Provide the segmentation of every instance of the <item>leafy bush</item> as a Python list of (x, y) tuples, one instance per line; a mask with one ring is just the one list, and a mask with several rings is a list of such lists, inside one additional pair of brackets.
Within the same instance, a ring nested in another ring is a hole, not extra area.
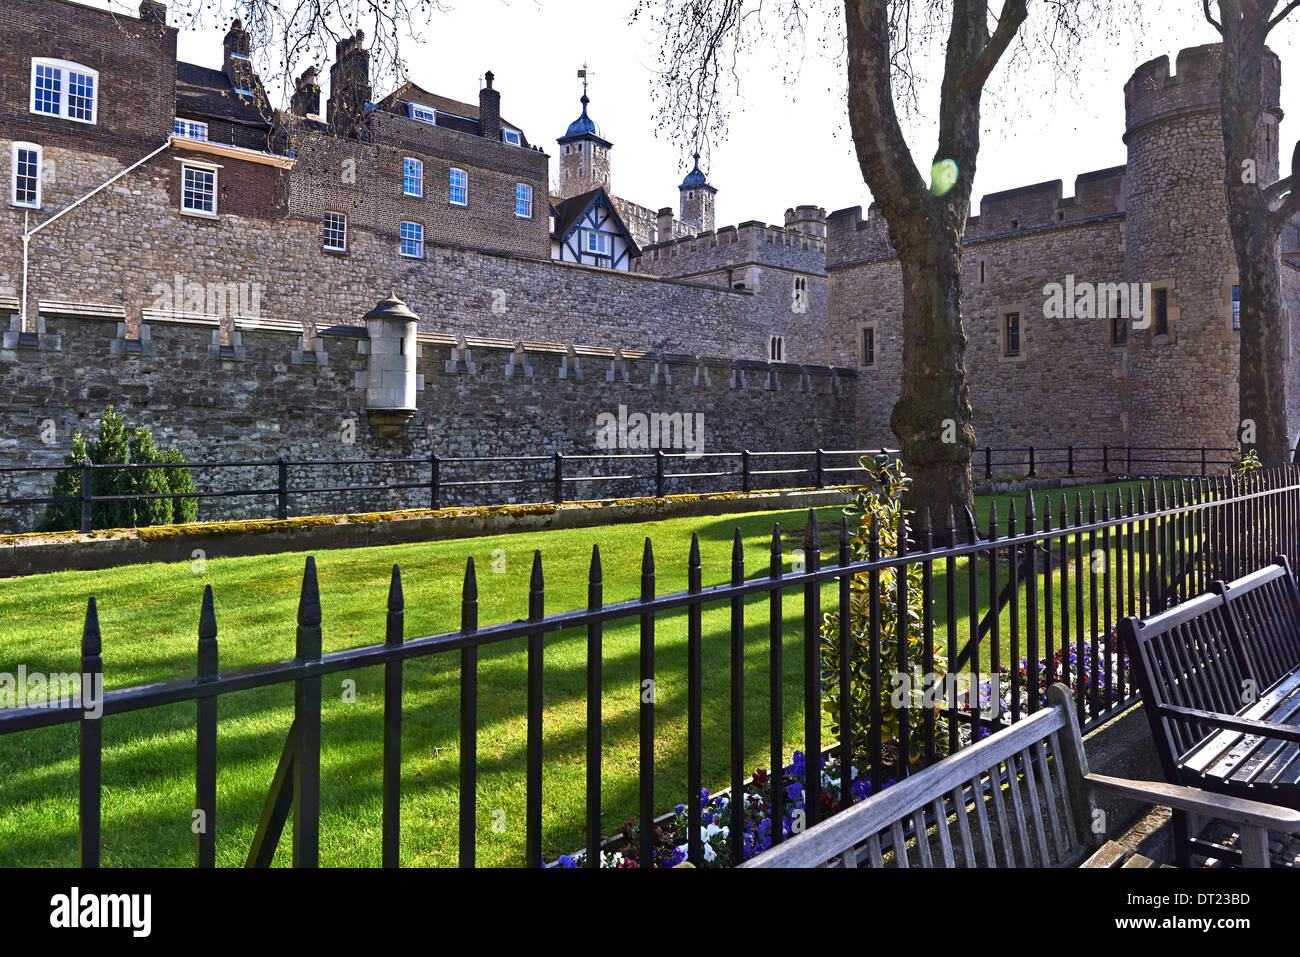
[(1254, 448), (1248, 451), (1240, 452), (1233, 458), (1232, 471), (1235, 476), (1241, 477), (1250, 472), (1260, 470), (1264, 467)]
[[(909, 760), (916, 760), (924, 754), (926, 713), (925, 684), (917, 682), (913, 669), (924, 664), (924, 616), (921, 566), (910, 565), (901, 583), (905, 590), (905, 618), (899, 622), (899, 575), (895, 568), (879, 571), (879, 602), (878, 609), (880, 688), (873, 687), (871, 668), (872, 607), (869, 574), (860, 574), (851, 579), (849, 628), (852, 686), (850, 697), (851, 719), (850, 729), (858, 751), (869, 739), (873, 695), (880, 705), (882, 742), (897, 747), (904, 714), (909, 726)], [(853, 561), (869, 560), (873, 536), (878, 543), (878, 556), (897, 554), (900, 519), (904, 514), (903, 496), (911, 481), (888, 456), (864, 457), (860, 462), (867, 471), (869, 487), (843, 510), (857, 528), (850, 541)], [(823, 709), (832, 717), (834, 734), (841, 734), (840, 693), (841, 639), (839, 613), (827, 613), (821, 626)], [(942, 710), (943, 694), (941, 690), (931, 693), (929, 708), (933, 715), (936, 745), (946, 741), (947, 722)], [(936, 686), (942, 690), (945, 654), (943, 644), (936, 642), (932, 670)], [(900, 627), (905, 643), (905, 657), (899, 658)]]
[[(158, 450), (150, 430), (141, 428), (130, 434), (125, 419), (109, 406), (100, 418), (98, 440), (92, 442), (79, 432), (73, 438), (72, 449), (64, 463), (70, 465), (116, 465), (185, 462), (178, 449)], [(127, 528), (197, 521), (197, 499), (160, 499), (92, 503), (91, 516), (93, 528)], [(189, 470), (180, 467), (141, 469), (113, 468), (95, 469), (92, 474), (92, 494), (96, 496), (136, 495), (164, 495), (196, 491)], [(79, 501), (49, 503), (37, 531), (79, 530), (81, 525), (81, 505)], [(81, 499), (83, 471), (74, 468), (57, 474), (51, 497)]]

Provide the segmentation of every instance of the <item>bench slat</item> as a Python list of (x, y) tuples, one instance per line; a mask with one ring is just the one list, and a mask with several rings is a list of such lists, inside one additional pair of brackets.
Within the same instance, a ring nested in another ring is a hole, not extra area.
[(872, 834), (868, 839), (868, 849), (869, 859), (872, 867), (878, 869), (883, 868), (883, 860), (880, 839), (878, 834)]
[[(1082, 823), (1076, 825), (1065, 772), (1063, 767), (1058, 766), (1058, 772), (1056, 776), (1058, 790), (1061, 801), (1068, 843), (1073, 851), (1075, 836), (1079, 834)], [(1051, 744), (1052, 753), (1060, 762), (1063, 754), (1057, 732), (1053, 732), (1049, 737)]]
[(971, 868), (976, 867), (976, 856), (969, 824), (966, 803), (961, 785), (949, 793), (954, 806), (960, 841), (966, 867)]
[(944, 798), (940, 797), (932, 803), (931, 808), (936, 821), (937, 834), (944, 867), (950, 869), (956, 867)]
[(979, 775), (970, 781), (972, 797), (981, 836), (981, 844), (984, 854), (985, 867), (994, 868), (998, 866), (994, 847), (991, 838), (991, 832), (984, 795), (984, 791)]
[(1036, 777), (1033, 770), (1032, 755), (1033, 745), (1020, 752), (1028, 800), (1033, 822), (1035, 836), (1040, 855), (1041, 866), (1046, 866), (1051, 859), (1048, 851), (1045, 833), (1042, 808), (1039, 800)]
[[(912, 820), (916, 838), (916, 845), (920, 859), (922, 868), (928, 869), (933, 867), (933, 860), (929, 844), (928, 835), (925, 819), (924, 808), (919, 808), (912, 813)], [(943, 816), (939, 820), (944, 821)]]
[(1053, 777), (1045, 741), (1041, 740), (1035, 745), (1041, 774), (1045, 803), (1058, 859), (1063, 859), (1069, 855), (1070, 847), (1066, 842), (1060, 824), (1060, 818), (1057, 810), (1053, 784)]
[(904, 832), (900, 820), (894, 820), (890, 826), (890, 830), (893, 843), (893, 849), (896, 865), (901, 868), (909, 868), (909, 860)]
[(988, 773), (995, 814), (998, 824), (1005, 863), (1008, 868), (1016, 868), (1016, 864), (1011, 832), (1008, 826), (1008, 820), (1002, 791), (1000, 766), (994, 766)]

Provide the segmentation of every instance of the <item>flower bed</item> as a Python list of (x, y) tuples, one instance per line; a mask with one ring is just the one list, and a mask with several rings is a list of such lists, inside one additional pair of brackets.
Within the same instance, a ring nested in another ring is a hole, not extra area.
[[(771, 798), (772, 778), (765, 769), (758, 769), (744, 788), (745, 814), (742, 859), (746, 860), (770, 848), (777, 825), (772, 816)], [(731, 794), (710, 795), (706, 788), (700, 792), (702, 867), (725, 868), (731, 866)], [(676, 867), (687, 859), (689, 830), (687, 805), (679, 804), (671, 821), (655, 825), (654, 868)], [(796, 750), (791, 764), (784, 768), (785, 805), (779, 825), (783, 836), (787, 838), (803, 829), (805, 819), (805, 788), (807, 765), (804, 753)], [(820, 820), (840, 811), (841, 783), (839, 756), (833, 754), (820, 758), (822, 789)], [(600, 851), (602, 868), (639, 868), (639, 824), (632, 818), (622, 828), (622, 851)], [(855, 765), (851, 767), (853, 804), (870, 796), (871, 788), (867, 777)], [(572, 868), (585, 866), (585, 852), (560, 857), (554, 866)], [(883, 783), (882, 788), (896, 783), (891, 779)]]

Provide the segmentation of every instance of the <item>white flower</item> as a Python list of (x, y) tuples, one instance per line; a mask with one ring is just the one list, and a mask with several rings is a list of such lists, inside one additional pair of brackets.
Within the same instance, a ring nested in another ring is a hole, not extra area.
[(705, 862), (711, 862), (717, 859), (717, 854), (709, 844), (705, 843), (703, 847), (703, 858)]

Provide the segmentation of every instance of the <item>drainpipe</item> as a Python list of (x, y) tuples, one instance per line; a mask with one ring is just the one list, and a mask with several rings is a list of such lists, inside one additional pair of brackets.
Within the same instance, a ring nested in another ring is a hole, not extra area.
[(29, 214), (25, 214), (24, 225), (24, 232), (21, 238), (23, 243), (23, 271), (20, 331), (27, 331), (27, 321), (29, 246), (31, 237), (92, 197), (139, 167), (173, 145), (174, 137), (169, 136), (162, 145), (130, 166), (122, 170), (95, 188), (31, 229), (26, 228)]

